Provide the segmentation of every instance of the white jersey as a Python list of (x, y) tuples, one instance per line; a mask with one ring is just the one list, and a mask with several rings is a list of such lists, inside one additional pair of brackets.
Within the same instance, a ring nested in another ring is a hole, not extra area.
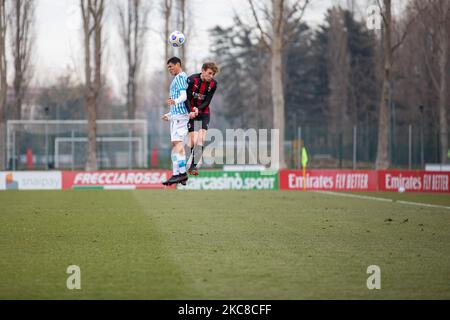
[[(176, 75), (171, 84), (170, 89), (170, 98), (174, 100), (178, 99), (180, 96), (182, 91), (186, 91), (188, 87), (187, 78), (186, 72), (182, 72), (177, 75)], [(171, 106), (171, 110), (170, 112), (172, 117), (177, 115), (181, 115), (188, 114), (188, 110), (184, 102), (175, 105)]]

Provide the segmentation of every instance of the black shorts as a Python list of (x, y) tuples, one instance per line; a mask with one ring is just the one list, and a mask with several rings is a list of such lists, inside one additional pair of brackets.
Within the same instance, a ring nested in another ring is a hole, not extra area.
[(208, 130), (210, 119), (210, 115), (208, 114), (199, 114), (196, 118), (192, 119), (189, 120), (188, 125), (188, 131), (190, 132), (194, 132), (195, 130), (195, 121), (201, 121), (201, 129)]

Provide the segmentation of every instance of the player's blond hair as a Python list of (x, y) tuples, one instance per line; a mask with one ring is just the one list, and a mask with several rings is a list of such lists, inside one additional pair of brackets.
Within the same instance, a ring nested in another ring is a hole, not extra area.
[(219, 67), (213, 62), (207, 62), (203, 64), (202, 69), (202, 70), (206, 70), (211, 69), (214, 73), (215, 74), (219, 73)]

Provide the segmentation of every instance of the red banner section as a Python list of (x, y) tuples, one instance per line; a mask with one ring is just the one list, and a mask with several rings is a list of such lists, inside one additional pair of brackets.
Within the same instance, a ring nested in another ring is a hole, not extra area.
[(168, 170), (153, 170), (131, 171), (121, 170), (123, 171), (103, 171), (81, 172), (62, 172), (62, 185), (63, 189), (136, 189), (175, 188), (175, 186), (167, 187), (163, 186), (162, 182), (170, 178), (172, 172)]
[[(387, 192), (419, 192), (450, 193), (450, 172), (407, 171), (395, 170), (376, 171), (372, 170), (363, 171), (355, 170), (307, 170), (306, 177), (306, 190), (350, 191)], [(302, 171), (286, 170), (280, 171), (280, 189), (285, 190), (302, 190), (304, 182)]]
[(449, 186), (450, 178), (450, 172), (439, 172), (417, 171), (405, 171), (390, 170), (386, 171), (379, 171), (378, 173), (379, 191), (399, 191), (399, 189), (406, 192), (436, 192), (441, 193), (450, 192)]
[[(306, 170), (306, 190), (317, 190), (340, 191), (377, 191), (377, 171), (346, 170)], [(285, 190), (302, 190), (303, 188), (304, 180), (302, 171), (286, 170), (282, 170), (280, 173), (280, 189)]]

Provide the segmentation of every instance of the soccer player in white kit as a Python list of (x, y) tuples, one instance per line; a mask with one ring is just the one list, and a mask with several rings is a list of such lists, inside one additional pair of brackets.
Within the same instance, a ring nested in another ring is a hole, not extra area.
[[(181, 60), (177, 57), (171, 57), (167, 63), (168, 71), (174, 78), (170, 86), (170, 99), (167, 100), (167, 105), (171, 108), (169, 113), (166, 114), (161, 118), (166, 121), (170, 121), (170, 127), (172, 147), (172, 154), (173, 174), (171, 178), (163, 183), (163, 184), (168, 186), (179, 183), (185, 184), (188, 179), (188, 176), (186, 172), (186, 156), (184, 148), (184, 142), (188, 132), (188, 127), (187, 127), (190, 116), (188, 109), (185, 103), (187, 99), (187, 91), (188, 86), (186, 73), (182, 71)], [(194, 112), (192, 116), (196, 116)]]

